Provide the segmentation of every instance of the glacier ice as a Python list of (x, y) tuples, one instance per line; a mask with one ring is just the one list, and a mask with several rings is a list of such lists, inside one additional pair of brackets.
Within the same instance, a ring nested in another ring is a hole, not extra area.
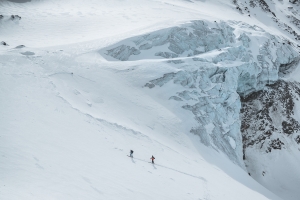
[(299, 55), (292, 43), (265, 31), (260, 27), (234, 21), (213, 22), (198, 20), (185, 24), (126, 39), (102, 50), (103, 54), (121, 61), (145, 59), (162, 59), (162, 63), (167, 59), (170, 65), (176, 64), (177, 71), (163, 74), (160, 78), (152, 80), (145, 84), (147, 88), (151, 89), (157, 86), (163, 90), (165, 85), (170, 82), (180, 86), (181, 90), (176, 91), (168, 100), (180, 102), (181, 108), (193, 113), (197, 126), (191, 127), (190, 132), (199, 136), (202, 143), (224, 153), (234, 162), (244, 168), (242, 135), (240, 131), (241, 123), (240, 114), (241, 104), (240, 97), (246, 97), (252, 93), (262, 90), (265, 86), (276, 82), (279, 78), (279, 72), (284, 70), (288, 66), (299, 59)]

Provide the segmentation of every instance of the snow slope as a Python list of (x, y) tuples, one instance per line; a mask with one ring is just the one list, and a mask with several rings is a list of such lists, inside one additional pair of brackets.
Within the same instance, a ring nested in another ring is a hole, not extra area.
[(299, 191), (297, 186), (300, 179), (299, 170), (299, 151), (300, 137), (299, 132), (300, 128), (299, 107), (299, 97), (300, 93), (299, 78), (299, 69), (293, 70), (290, 69), (292, 73), (285, 74), (280, 81), (268, 86), (263, 90), (252, 94), (246, 98), (242, 100), (242, 108), (241, 112), (242, 124), (241, 128), (244, 141), (244, 157), (247, 168), (252, 177), (272, 191), (276, 193), (284, 199), (299, 199)]
[[(0, 199), (207, 199), (280, 199), (251, 178), (243, 168), (241, 136), (237, 125), (233, 129), (232, 136), (225, 139), (226, 149), (236, 149), (237, 154), (220, 151), (220, 146), (203, 144), (203, 139), (191, 132), (191, 128), (199, 126), (194, 113), (186, 109), (182, 109), (182, 103), (168, 99), (183, 89), (182, 85), (165, 82), (163, 87), (150, 88), (145, 86), (169, 73), (200, 68), (198, 62), (210, 61), (208, 67), (224, 67), (223, 59), (227, 60), (226, 67), (234, 70), (243, 64), (240, 58), (231, 62), (228, 48), (237, 46), (220, 46), (221, 50), (211, 49), (196, 60), (186, 57), (187, 53), (181, 56), (186, 64), (177, 64), (175, 59), (153, 59), (156, 50), (163, 51), (168, 47), (160, 47), (152, 52), (143, 54), (138, 59), (122, 62), (102, 53), (114, 46), (131, 38), (156, 31), (189, 23), (194, 20), (206, 20), (212, 28), (215, 21), (240, 20), (247, 23), (234, 26), (238, 30), (246, 29), (254, 25), (262, 27), (266, 32), (262, 33), (260, 28), (250, 31), (258, 41), (254, 44), (253, 55), (257, 56), (259, 43), (268, 39), (270, 31), (281, 42), (282, 31), (256, 19), (241, 15), (230, 1), (132, 0), (73, 1), (43, 0), (33, 0), (26, 3), (15, 3), (1, 0), (0, 41), (4, 41), (10, 46), (0, 45), (0, 88), (1, 116), (0, 123), (0, 151), (2, 158), (0, 162)], [(230, 127), (231, 123), (238, 123), (238, 108), (223, 126)], [(214, 125), (208, 122), (204, 128), (212, 133)], [(148, 163), (152, 154), (156, 157), (155, 165)], [(133, 159), (127, 157), (130, 149), (135, 151)], [(213, 88), (206, 88), (205, 92), (215, 95)], [(234, 98), (238, 94), (230, 88), (230, 93)], [(229, 76), (237, 81), (237, 72)], [(245, 45), (243, 38), (235, 45)], [(278, 62), (284, 64), (289, 63), (284, 59)], [(17, 15), (21, 17), (12, 19), (10, 15)], [(297, 53), (291, 53), (293, 59), (297, 57)], [(278, 55), (272, 50), (272, 56)], [(278, 78), (274, 72), (274, 81)], [(266, 76), (261, 79), (266, 83)], [(235, 37), (242, 32), (237, 31)], [(213, 102), (217, 105), (223, 102)]]
[[(250, 178), (247, 173), (229, 161), (226, 157), (198, 144), (193, 144), (190, 137), (182, 131), (182, 121), (166, 108), (144, 93), (142, 89), (121, 76), (120, 66), (114, 66), (115, 70), (93, 64), (74, 62), (74, 57), (61, 56), (65, 54), (58, 51), (59, 56), (40, 52), (44, 60), (32, 60), (16, 52), (11, 52), (1, 56), (7, 61), (15, 60), (1, 65), (1, 85), (6, 85), (1, 90), (1, 157), (1, 199), (154, 199), (221, 199), (238, 199), (246, 194), (248, 199), (278, 199)], [(130, 148), (135, 150), (133, 159), (126, 157)], [(152, 154), (156, 157), (155, 165), (148, 163)], [(39, 61), (45, 64), (34, 64)], [(72, 65), (72, 72), (68, 69)], [(195, 137), (195, 143), (199, 140)], [(65, 65), (64, 60), (69, 64)]]

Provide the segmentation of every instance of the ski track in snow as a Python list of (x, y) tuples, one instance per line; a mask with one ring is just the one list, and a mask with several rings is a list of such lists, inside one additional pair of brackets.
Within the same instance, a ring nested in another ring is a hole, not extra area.
[[(127, 46), (132, 38), (168, 28), (183, 25), (195, 20), (205, 20), (213, 30), (220, 30), (221, 20), (236, 28), (234, 34), (239, 35), (245, 30), (253, 38), (264, 38), (249, 44), (254, 46), (267, 39), (258, 27), (281, 37), (285, 34), (260, 10), (251, 16), (241, 15), (231, 1), (217, 0), (213, 1), (147, 0), (91, 0), (83, 2), (82, 0), (33, 0), (27, 3), (15, 3), (8, 1), (0, 1), (0, 12), (4, 17), (0, 21), (0, 41), (6, 41), (9, 46), (0, 45), (0, 109), (2, 113), (0, 117), (0, 156), (4, 159), (0, 163), (0, 199), (10, 200), (23, 199), (57, 199), (62, 200), (73, 199), (176, 199), (225, 200), (242, 199), (280, 199), (255, 181), (248, 174), (214, 146), (206, 146), (200, 142), (200, 138), (189, 131), (197, 125), (194, 114), (181, 108), (183, 105), (169, 98), (174, 95), (174, 91), (182, 91), (184, 87), (160, 79), (167, 74), (175, 74), (186, 70), (199, 69), (199, 63), (210, 63), (217, 57), (215, 65), (222, 68), (240, 65), (239, 60), (233, 63), (229, 47), (225, 47), (189, 57), (185, 54), (175, 58), (159, 58), (149, 55), (158, 51), (169, 51), (167, 45), (156, 47), (147, 53), (123, 62), (102, 53), (123, 41)], [(203, 90), (207, 97), (214, 97), (217, 84), (213, 84)], [(157, 80), (159, 87), (151, 89), (144, 86), (147, 82)], [(212, 123), (204, 127), (212, 133), (217, 124)], [(127, 158), (126, 153), (131, 149), (135, 149), (134, 158)], [(186, 98), (193, 93), (177, 93), (178, 97)], [(156, 158), (154, 166), (147, 158), (154, 154)], [(230, 145), (235, 149), (238, 145), (231, 136)], [(263, 50), (251, 48), (253, 55), (257, 55)], [(250, 30), (247, 24), (257, 25), (257, 31)], [(229, 126), (234, 126), (235, 122), (229, 115)], [(10, 19), (10, 15), (19, 15), (21, 19)], [(300, 180), (293, 178), (289, 180), (297, 185)], [(283, 36), (295, 41), (293, 37), (287, 34)], [(289, 4), (286, 0), (282, 3), (286, 8)], [(291, 78), (298, 80), (298, 72)], [(232, 100), (234, 105), (238, 103), (238, 98)], [(269, 188), (276, 192), (276, 185)], [(215, 107), (215, 115), (221, 115)], [(237, 19), (246, 23), (236, 23)], [(193, 58), (196, 64), (191, 65)], [(283, 23), (288, 23), (284, 17)], [(283, 188), (282, 193), (289, 188)]]
[[(124, 126), (114, 122), (107, 121), (107, 120), (95, 117), (90, 114), (84, 112), (75, 107), (69, 102), (61, 95), (60, 96), (59, 91), (57, 95), (59, 97), (72, 108), (82, 114), (96, 121), (98, 121), (102, 123), (112, 127), (112, 128), (116, 128), (126, 132), (129, 132), (136, 136), (137, 136), (145, 138), (148, 142), (153, 142), (153, 141), (160, 145), (161, 145), (165, 148), (169, 149), (179, 154), (179, 152), (161, 143), (156, 140), (150, 139), (150, 137), (145, 134), (141, 133), (141, 132)], [(62, 74), (73, 75), (72, 73), (64, 72), (60, 72), (62, 73), (57, 73), (49, 75), (49, 77), (54, 76), (58, 74)], [(88, 80), (93, 82), (95, 82), (91, 80), (83, 77), (79, 75), (79, 77), (83, 78), (86, 80)], [(50, 82), (54, 87), (56, 87), (52, 80)]]
[[(154, 166), (160, 166), (160, 167), (168, 169), (182, 174), (195, 178), (202, 180), (202, 181), (206, 182), (208, 181), (204, 178), (199, 176), (192, 175), (188, 173), (177, 170), (169, 167), (165, 166), (155, 163), (154, 165), (153, 163), (153, 167), (156, 169), (158, 169)], [(152, 163), (145, 160), (139, 158), (133, 157), (132, 160), (136, 160), (142, 161), (147, 163), (151, 163), (152, 165)], [(132, 162), (136, 163), (134, 161)]]

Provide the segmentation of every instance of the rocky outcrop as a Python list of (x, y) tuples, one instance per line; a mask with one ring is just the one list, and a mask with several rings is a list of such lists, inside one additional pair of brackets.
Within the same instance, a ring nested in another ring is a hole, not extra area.
[(294, 137), (296, 143), (299, 135), (300, 127), (300, 123), (294, 118), (295, 106), (295, 100), (300, 99), (300, 84), (295, 82), (287, 82), (280, 80), (274, 84), (266, 86), (264, 90), (253, 93), (246, 97), (241, 99), (242, 104), (241, 115), (242, 122), (241, 129), (243, 137), (245, 159), (247, 159), (247, 153), (248, 148), (253, 148), (260, 149), (267, 153), (277, 149), (285, 148), (285, 137)]
[(9, 46), (6, 42), (2, 41), (1, 40), (0, 44), (4, 46)]
[(0, 20), (8, 19), (12, 21), (18, 21), (22, 19), (19, 15), (4, 15), (0, 14)]
[(21, 20), (21, 17), (18, 15), (11, 15), (10, 19), (11, 17), (11, 20)]
[[(264, 0), (246, 0), (248, 1), (240, 0), (233, 0), (232, 3), (236, 6), (236, 10), (243, 15), (247, 14), (250, 17), (254, 16), (257, 17), (257, 14), (263, 15), (266, 21), (273, 21), (275, 27), (276, 26), (288, 35), (291, 39), (300, 40), (299, 31), (296, 30), (299, 29), (299, 21), (300, 13), (299, 15), (300, 5), (298, 0), (289, 0), (290, 4), (286, 4), (284, 5), (279, 1), (276, 2)], [(282, 15), (283, 10), (287, 10), (286, 13), (289, 13), (283, 18), (278, 16)], [(281, 4), (277, 6), (279, 9), (274, 9), (274, 4)], [(265, 24), (268, 25), (270, 24)]]
[[(241, 112), (241, 129), (243, 140), (244, 159), (247, 170), (254, 179), (272, 191), (283, 199), (288, 199), (295, 200), (299, 198), (299, 191), (297, 186), (299, 182), (299, 172), (300, 140), (300, 120), (299, 116), (300, 82), (291, 82), (280, 80), (273, 84), (265, 86), (264, 90), (253, 93), (245, 98), (241, 98), (242, 105)], [(282, 188), (288, 189), (290, 193), (284, 194)]]
[(299, 4), (300, 2), (299, 0), (289, 0), (290, 3), (295, 4)]

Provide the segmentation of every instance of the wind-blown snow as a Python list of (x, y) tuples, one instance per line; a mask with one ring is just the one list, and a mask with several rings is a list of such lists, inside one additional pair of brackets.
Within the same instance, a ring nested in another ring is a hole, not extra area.
[[(0, 111), (0, 156), (0, 199), (196, 199), (209, 200), (216, 199), (281, 199), (272, 193), (276, 187), (268, 187), (270, 182), (258, 181), (267, 186), (269, 191), (249, 176), (244, 165), (242, 136), (240, 130), (240, 96), (245, 97), (251, 93), (264, 89), (266, 85), (278, 81), (278, 75), (296, 67), (299, 60), (294, 38), (262, 20), (263, 12), (257, 10), (257, 17), (248, 17), (238, 13), (231, 1), (131, 0), (94, 0), (86, 1), (32, 0), (24, 3), (0, 2), (0, 63)], [(134, 158), (127, 157), (130, 149), (134, 149)], [(151, 155), (155, 157), (155, 165), (149, 164)]]

